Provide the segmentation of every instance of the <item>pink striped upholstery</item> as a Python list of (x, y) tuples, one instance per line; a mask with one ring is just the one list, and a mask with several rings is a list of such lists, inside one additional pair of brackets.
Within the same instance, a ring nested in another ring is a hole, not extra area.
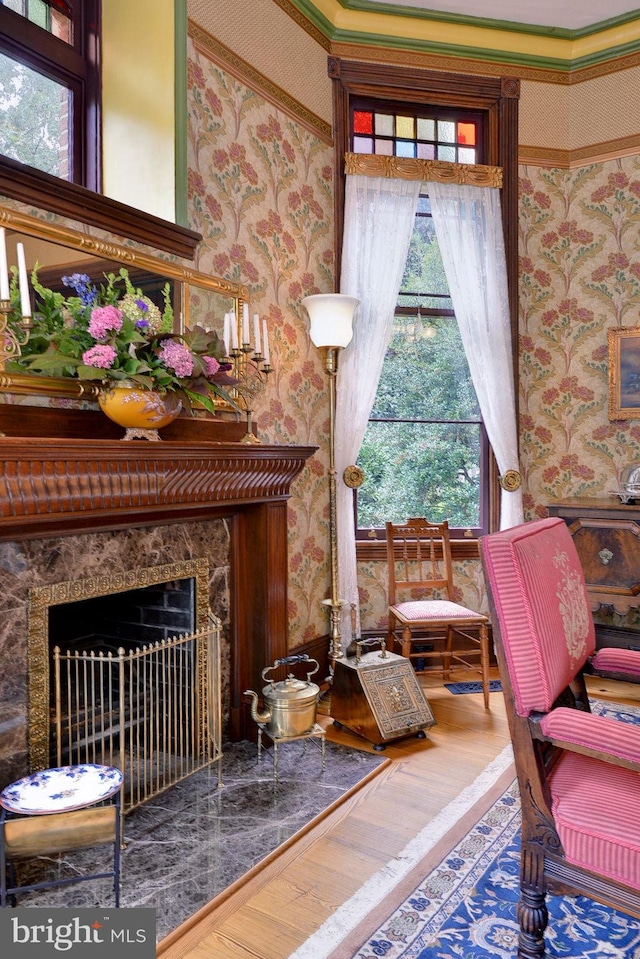
[(554, 740), (583, 746), (634, 762), (640, 763), (640, 727), (624, 723), (618, 720), (566, 707), (557, 707), (541, 719), (540, 726), (545, 735)]
[(603, 674), (608, 673), (623, 674), (634, 677), (640, 680), (640, 652), (636, 650), (621, 649), (612, 647), (607, 647), (597, 651), (596, 655), (591, 659), (591, 664), (597, 672)]
[(400, 622), (431, 621), (462, 621), (471, 620), (476, 623), (478, 619), (478, 613), (448, 600), (428, 600), (426, 601), (409, 601), (397, 604), (393, 607), (396, 617)]
[(525, 717), (535, 711), (548, 712), (557, 697), (595, 650), (595, 633), (582, 570), (569, 529), (561, 518), (550, 518), (527, 523), (481, 539), (481, 548), (498, 616), (518, 714)]
[(640, 812), (638, 772), (574, 753), (564, 752), (551, 776), (552, 809), (557, 829), (567, 861), (640, 890)]

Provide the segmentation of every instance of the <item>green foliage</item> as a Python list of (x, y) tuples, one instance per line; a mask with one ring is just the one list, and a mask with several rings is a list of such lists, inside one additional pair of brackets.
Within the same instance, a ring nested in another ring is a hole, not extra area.
[(3, 54), (0, 54), (0, 113), (2, 120), (0, 127), (0, 153), (55, 176), (66, 176), (61, 167), (62, 150), (61, 139), (63, 128), (61, 112), (63, 86)]
[[(133, 285), (126, 269), (122, 267), (118, 273), (105, 274), (106, 283), (96, 286), (86, 274), (75, 273), (61, 278), (62, 284), (75, 292), (69, 295), (43, 287), (35, 269), (30, 277), (36, 298), (32, 329), (21, 356), (7, 364), (7, 369), (96, 382), (104, 387), (128, 381), (144, 389), (176, 393), (188, 411), (194, 404), (214, 412), (216, 396), (223, 397), (235, 410), (240, 410), (223, 387), (237, 382), (229, 375), (231, 366), (224, 355), (224, 345), (216, 333), (197, 326), (183, 334), (174, 333), (169, 284), (162, 290), (163, 310)], [(19, 301), (15, 272), (11, 284), (12, 313), (8, 319), (15, 324), (21, 317), (13, 315)]]

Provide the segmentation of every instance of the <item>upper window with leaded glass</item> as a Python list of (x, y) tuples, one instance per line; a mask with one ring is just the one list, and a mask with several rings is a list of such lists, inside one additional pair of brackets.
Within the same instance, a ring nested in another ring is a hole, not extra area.
[(386, 104), (373, 107), (358, 103), (352, 106), (352, 149), (354, 153), (376, 154), (399, 157), (446, 161), (470, 164), (477, 163), (481, 150), (481, 123), (477, 116), (471, 115), (462, 117), (436, 109), (408, 108), (405, 103), (400, 110)]

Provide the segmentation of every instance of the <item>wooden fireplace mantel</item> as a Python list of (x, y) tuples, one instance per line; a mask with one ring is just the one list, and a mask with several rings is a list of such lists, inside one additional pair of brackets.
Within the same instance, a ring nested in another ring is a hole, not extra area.
[(215, 513), (231, 513), (241, 507), (289, 498), (291, 484), (316, 447), (255, 445), (236, 443), (193, 443), (108, 440), (36, 439), (0, 437), (0, 539), (22, 539), (169, 522), (199, 519)]
[(0, 541), (27, 540), (227, 517), (230, 531), (231, 685), (230, 739), (254, 738), (255, 732), (243, 694), (246, 689), (260, 690), (262, 669), (288, 654), (287, 584), (288, 580), (287, 528), (287, 501), (292, 483), (317, 448), (222, 442), (135, 441), (1, 436), (0, 441)]

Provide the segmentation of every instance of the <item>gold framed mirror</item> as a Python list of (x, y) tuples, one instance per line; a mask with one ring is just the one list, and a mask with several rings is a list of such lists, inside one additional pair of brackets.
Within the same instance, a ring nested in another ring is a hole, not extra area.
[[(166, 260), (77, 231), (63, 225), (42, 220), (0, 205), (0, 225), (5, 231), (7, 259), (10, 266), (17, 264), (17, 243), (23, 245), (28, 275), (37, 265), (39, 278), (49, 284), (66, 273), (84, 272), (97, 276), (125, 267), (135, 281), (160, 286), (169, 283), (171, 287), (176, 333), (198, 325), (217, 332), (222, 338), (225, 313), (232, 313), (239, 325), (241, 304), (249, 295), (245, 287), (220, 278), (202, 273), (178, 263)], [(97, 392), (95, 385), (72, 378), (54, 378), (28, 372), (20, 373), (8, 372), (0, 362), (0, 392), (61, 397), (94, 397)]]

